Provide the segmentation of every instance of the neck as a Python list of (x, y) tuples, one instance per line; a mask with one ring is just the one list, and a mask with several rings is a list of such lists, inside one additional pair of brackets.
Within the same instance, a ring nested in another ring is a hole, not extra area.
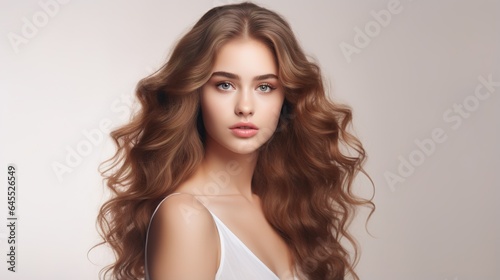
[(204, 179), (203, 181), (207, 182), (203, 189), (203, 195), (241, 195), (250, 201), (254, 200), (251, 188), (251, 182), (256, 164), (258, 155), (257, 151), (247, 154), (241, 154), (235, 153), (219, 145), (213, 141), (207, 141), (205, 149), (205, 154), (199, 169), (200, 174)]

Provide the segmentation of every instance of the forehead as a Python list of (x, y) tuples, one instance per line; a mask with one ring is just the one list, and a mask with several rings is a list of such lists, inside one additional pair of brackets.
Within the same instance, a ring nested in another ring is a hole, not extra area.
[(272, 52), (267, 45), (260, 41), (253, 39), (244, 38), (231, 40), (223, 45), (216, 54), (215, 61), (213, 68), (213, 72), (220, 71), (224, 71), (236, 74), (242, 77), (252, 77), (265, 74), (273, 74), (277, 75), (278, 70), (276, 60)]

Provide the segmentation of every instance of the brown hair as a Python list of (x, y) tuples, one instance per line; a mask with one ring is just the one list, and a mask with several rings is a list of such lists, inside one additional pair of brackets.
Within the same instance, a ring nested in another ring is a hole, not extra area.
[[(102, 172), (113, 197), (102, 205), (98, 217), (98, 224), (103, 241), (112, 247), (117, 260), (102, 271), (105, 279), (109, 274), (115, 279), (135, 279), (144, 277), (144, 247), (149, 220), (160, 200), (173, 192), (180, 183), (190, 176), (203, 158), (204, 150), (204, 130), (200, 112), (199, 90), (209, 79), (217, 50), (227, 41), (244, 36), (264, 42), (274, 53), (279, 69), (279, 79), (285, 91), (285, 99), (278, 127), (272, 138), (259, 149), (258, 161), (252, 180), (252, 191), (261, 198), (265, 217), (291, 249), (294, 261), (307, 279), (342, 279), (350, 272), (355, 279), (359, 279), (353, 269), (359, 259), (357, 244), (347, 229), (358, 206), (365, 205), (371, 207), (370, 218), (375, 208), (371, 200), (358, 198), (352, 193), (352, 183), (358, 172), (367, 173), (361, 168), (367, 156), (359, 140), (347, 131), (352, 119), (351, 107), (332, 102), (326, 95), (319, 67), (307, 59), (295, 38), (288, 23), (276, 13), (251, 3), (242, 3), (217, 7), (210, 9), (177, 44), (165, 65), (156, 72), (140, 81), (136, 93), (142, 107), (129, 123), (110, 133), (117, 146), (116, 154), (107, 161), (109, 167)], [(344, 237), (354, 248), (354, 259), (341, 243)]]

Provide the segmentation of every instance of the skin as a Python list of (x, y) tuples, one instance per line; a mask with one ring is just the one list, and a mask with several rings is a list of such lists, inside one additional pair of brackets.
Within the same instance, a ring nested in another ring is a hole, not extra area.
[[(291, 279), (291, 253), (282, 239), (272, 228), (264, 217), (259, 197), (251, 192), (251, 181), (258, 155), (258, 148), (269, 140), (276, 128), (284, 98), (284, 91), (277, 78), (278, 72), (277, 64), (271, 50), (262, 42), (249, 38), (234, 39), (222, 46), (217, 54), (211, 77), (201, 90), (201, 109), (207, 134), (204, 159), (194, 174), (179, 186), (175, 191), (182, 193), (171, 197), (163, 202), (152, 222), (152, 238), (150, 272), (153, 279), (209, 279), (213, 280), (220, 263), (220, 248), (218, 232), (209, 210), (215, 214), (263, 263), (281, 279)], [(229, 128), (239, 122), (251, 122), (259, 128), (257, 134), (248, 138), (235, 136)]]

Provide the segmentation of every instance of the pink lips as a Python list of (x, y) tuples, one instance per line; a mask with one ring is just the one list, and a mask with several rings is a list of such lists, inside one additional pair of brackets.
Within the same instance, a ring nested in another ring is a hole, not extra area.
[(254, 124), (247, 122), (249, 123), (247, 123), (240, 122), (230, 127), (231, 130), (233, 134), (239, 137), (246, 138), (248, 138), (253, 136), (257, 134), (258, 130), (258, 129)]

